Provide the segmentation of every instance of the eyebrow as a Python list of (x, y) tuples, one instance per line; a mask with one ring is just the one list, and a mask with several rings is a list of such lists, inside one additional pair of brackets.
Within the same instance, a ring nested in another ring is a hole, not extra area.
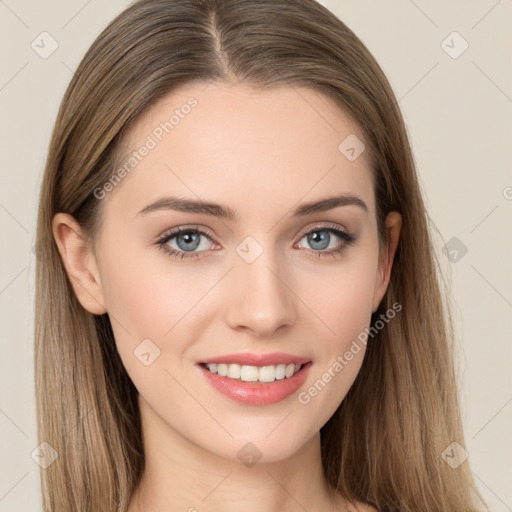
[[(215, 203), (199, 200), (195, 200), (173, 196), (169, 196), (160, 199), (143, 208), (137, 215), (145, 215), (153, 211), (166, 210), (173, 210), (183, 212), (205, 214), (237, 222), (239, 218), (238, 214), (232, 208)], [(355, 195), (346, 193), (342, 195), (329, 197), (317, 201), (301, 204), (292, 212), (292, 216), (297, 217), (301, 217), (315, 213), (327, 211), (339, 207), (352, 205), (360, 207), (367, 213), (368, 208), (364, 201)]]

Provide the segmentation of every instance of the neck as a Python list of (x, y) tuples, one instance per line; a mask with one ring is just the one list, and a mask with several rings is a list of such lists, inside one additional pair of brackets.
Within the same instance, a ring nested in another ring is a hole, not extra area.
[(296, 453), (284, 460), (269, 463), (257, 462), (253, 465), (249, 462), (245, 464), (236, 458), (223, 458), (204, 449), (189, 441), (160, 419), (143, 399), (139, 398), (145, 456), (145, 468), (141, 481), (132, 498), (129, 512), (149, 511), (154, 512), (212, 512), (221, 510), (225, 512), (262, 512), (291, 512), (307, 510), (335, 511), (340, 498), (331, 497), (322, 471), (320, 444), (320, 434), (316, 433)]

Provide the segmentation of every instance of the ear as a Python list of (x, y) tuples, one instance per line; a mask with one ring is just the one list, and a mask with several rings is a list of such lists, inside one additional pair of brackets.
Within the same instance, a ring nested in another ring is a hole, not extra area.
[(76, 295), (82, 306), (90, 313), (100, 315), (107, 311), (95, 255), (79, 225), (71, 215), (64, 213), (57, 213), (54, 217), (52, 223), (53, 234), (62, 260)]
[(386, 242), (381, 249), (379, 257), (379, 263), (376, 276), (375, 288), (373, 300), (372, 311), (376, 311), (387, 289), (389, 283), (394, 256), (397, 248), (401, 230), (402, 222), (402, 217), (399, 212), (393, 211), (388, 214), (385, 221), (387, 238)]

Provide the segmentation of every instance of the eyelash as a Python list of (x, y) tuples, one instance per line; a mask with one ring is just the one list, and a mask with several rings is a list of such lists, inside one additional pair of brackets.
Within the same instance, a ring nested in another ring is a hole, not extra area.
[[(176, 259), (191, 258), (200, 258), (202, 254), (209, 251), (190, 252), (184, 251), (179, 251), (169, 247), (167, 243), (181, 233), (187, 233), (191, 232), (205, 237), (213, 241), (211, 236), (207, 231), (203, 230), (198, 227), (177, 228), (165, 234), (155, 242), (164, 253)], [(317, 232), (328, 232), (334, 234), (343, 240), (341, 247), (337, 249), (332, 249), (328, 251), (321, 251), (309, 250), (320, 258), (330, 255), (334, 258), (338, 254), (342, 253), (347, 247), (354, 244), (356, 237), (352, 234), (339, 228), (336, 225), (330, 224), (316, 226), (300, 235), (299, 240), (310, 234)]]

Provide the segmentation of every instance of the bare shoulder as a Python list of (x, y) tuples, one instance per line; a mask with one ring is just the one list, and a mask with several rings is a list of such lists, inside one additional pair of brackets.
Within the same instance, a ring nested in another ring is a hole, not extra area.
[(343, 505), (339, 508), (339, 512), (379, 512), (376, 508), (372, 506), (362, 502), (356, 501), (354, 506), (343, 506)]
[(363, 503), (359, 503), (358, 501), (357, 505), (356, 512), (378, 512), (378, 510), (374, 507), (370, 505)]

